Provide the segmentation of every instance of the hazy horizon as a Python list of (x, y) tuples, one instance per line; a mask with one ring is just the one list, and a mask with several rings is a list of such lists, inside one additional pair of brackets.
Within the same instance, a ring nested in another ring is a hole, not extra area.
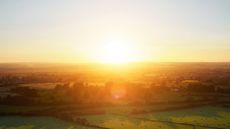
[(110, 63), (96, 62), (50, 62), (46, 61), (48, 62), (37, 61), (31, 62), (27, 61), (26, 63), (26, 61), (22, 62), (21, 61), (17, 62), (13, 61), (11, 62), (0, 62), (0, 64), (100, 64), (104, 65), (102, 64), (109, 65), (118, 65), (133, 64), (152, 64), (157, 63), (155, 64), (160, 63), (230, 63), (230, 61), (138, 61), (130, 62), (114, 64)]

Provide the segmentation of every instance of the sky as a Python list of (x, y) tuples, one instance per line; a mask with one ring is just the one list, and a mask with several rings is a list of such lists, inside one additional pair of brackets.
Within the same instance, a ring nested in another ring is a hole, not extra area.
[[(117, 58), (130, 61), (143, 61), (184, 62), (191, 62), (195, 61), (202, 62), (213, 62), (215, 61), (226, 62), (230, 61), (230, 0), (32, 0), (0, 0), (0, 62), (68, 62), (72, 63), (85, 62), (99, 62), (108, 58)], [(110, 46), (109, 48), (104, 46)]]

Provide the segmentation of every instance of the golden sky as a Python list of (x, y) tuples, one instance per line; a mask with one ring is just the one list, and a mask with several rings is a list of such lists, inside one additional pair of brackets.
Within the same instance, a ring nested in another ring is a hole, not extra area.
[(230, 61), (230, 1), (226, 0), (157, 0), (117, 0), (113, 1), (107, 0), (80, 0), (76, 1), (72, 0), (36, 0), (32, 1), (28, 0), (13, 0), (9, 1), (0, 1), (0, 62), (63, 62), (78, 63), (86, 62), (109, 63), (120, 63), (136, 61), (165, 61), (169, 62), (194, 61)]

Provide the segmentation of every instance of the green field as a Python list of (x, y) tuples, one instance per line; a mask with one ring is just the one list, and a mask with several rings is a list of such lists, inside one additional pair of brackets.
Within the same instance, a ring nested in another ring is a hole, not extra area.
[(6, 117), (0, 117), (0, 129), (94, 129), (94, 128), (83, 126), (73, 123), (70, 122), (66, 122), (55, 118), (47, 117), (28, 117), (12, 116), (8, 116)]
[[(217, 128), (230, 129), (230, 109), (226, 108), (214, 107), (210, 107), (206, 106), (208, 107), (203, 107), (187, 109), (180, 110), (174, 111), (156, 112), (140, 114), (137, 115), (119, 114), (108, 113), (99, 115), (92, 115), (74, 116), (77, 118), (86, 119), (90, 125), (94, 125), (106, 128), (117, 129), (195, 129), (211, 129), (201, 126), (219, 127)], [(61, 120), (56, 118), (46, 117), (28, 117), (10, 116), (5, 117), (0, 117), (0, 129), (59, 129), (80, 129), (93, 128), (91, 127), (83, 126), (73, 122), (69, 122)], [(191, 125), (185, 125), (187, 124), (193, 124)]]
[(143, 114), (135, 116), (135, 117), (148, 119), (151, 120), (169, 121), (179, 123), (185, 123), (197, 125), (208, 126), (223, 128), (228, 129), (230, 128), (230, 109), (228, 108), (210, 107), (205, 107), (201, 108), (197, 108), (181, 110), (177, 111), (163, 112), (153, 113)]

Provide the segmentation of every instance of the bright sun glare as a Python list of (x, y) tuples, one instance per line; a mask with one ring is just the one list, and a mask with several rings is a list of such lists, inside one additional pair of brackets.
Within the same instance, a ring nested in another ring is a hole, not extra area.
[(106, 43), (104, 47), (104, 51), (103, 55), (102, 60), (103, 63), (116, 64), (120, 64), (129, 62), (131, 60), (130, 51), (131, 48), (127, 45), (129, 44), (119, 41), (111, 41), (107, 43)]

